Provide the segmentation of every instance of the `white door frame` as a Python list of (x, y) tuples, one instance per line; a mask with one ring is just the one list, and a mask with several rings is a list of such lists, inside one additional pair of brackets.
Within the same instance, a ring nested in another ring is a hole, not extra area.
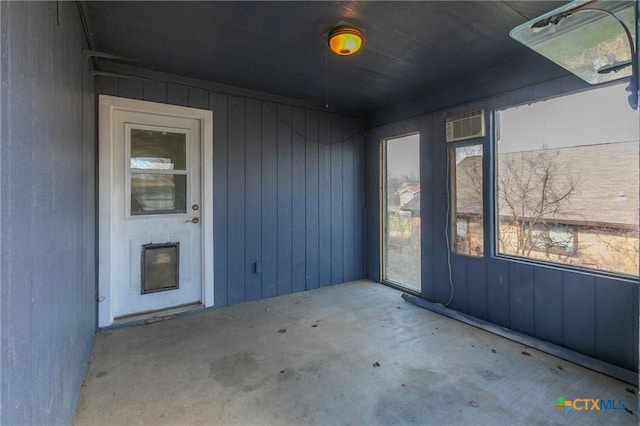
[(206, 308), (214, 305), (213, 237), (213, 113), (209, 110), (163, 104), (105, 95), (99, 95), (99, 114), (98, 118), (99, 132), (98, 165), (99, 169), (98, 182), (98, 306), (98, 327), (107, 327), (113, 323), (112, 273), (111, 250), (113, 236), (111, 196), (113, 188), (113, 151), (114, 145), (113, 124), (113, 115), (116, 110), (168, 115), (199, 120), (201, 124), (201, 189), (202, 193), (201, 206), (201, 219), (202, 245), (201, 249), (202, 303)]

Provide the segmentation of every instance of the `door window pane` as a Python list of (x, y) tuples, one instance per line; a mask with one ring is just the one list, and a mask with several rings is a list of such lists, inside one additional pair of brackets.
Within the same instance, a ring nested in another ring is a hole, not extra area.
[(186, 170), (186, 134), (152, 130), (136, 129), (131, 129), (131, 150), (130, 169), (137, 169), (178, 170)]
[(482, 189), (483, 175), (482, 170), (483, 146), (479, 145), (451, 147), (453, 164), (451, 176), (452, 184), (451, 190), (453, 195), (451, 208), (452, 212), (452, 231), (453, 249), (455, 253), (477, 256), (483, 256), (484, 248), (483, 208), (483, 194)]
[(186, 213), (186, 175), (142, 173), (136, 173), (131, 175), (131, 215), (142, 215), (156, 213)]
[(420, 164), (419, 133), (403, 137), (384, 140), (383, 187), (383, 279), (392, 282), (402, 285), (417, 291), (421, 290), (421, 244), (420, 187)]

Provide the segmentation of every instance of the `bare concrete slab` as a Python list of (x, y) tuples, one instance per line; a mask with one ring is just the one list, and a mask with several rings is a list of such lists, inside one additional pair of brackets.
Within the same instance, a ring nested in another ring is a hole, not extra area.
[[(188, 315), (147, 325), (131, 327), (97, 335), (74, 425), (257, 425), (371, 425), (426, 424), (440, 425), (589, 424), (627, 425), (638, 424), (635, 414), (637, 388), (614, 379), (404, 302), (399, 291), (366, 280)], [(554, 408), (559, 397), (614, 400), (618, 409), (622, 403), (630, 410), (571, 410), (565, 413)]]

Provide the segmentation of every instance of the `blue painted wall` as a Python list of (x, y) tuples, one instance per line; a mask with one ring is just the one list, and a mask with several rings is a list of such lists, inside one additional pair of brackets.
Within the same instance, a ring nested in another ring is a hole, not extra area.
[[(158, 79), (99, 77), (97, 91), (103, 94), (213, 110), (214, 120), (213, 151), (214, 259), (214, 298), (216, 307), (296, 292), (363, 278), (364, 140), (362, 118), (321, 111), (294, 103), (275, 101), (268, 95), (257, 99), (255, 93), (242, 97), (235, 88), (232, 95), (206, 89), (208, 83), (189, 80), (190, 85), (156, 81), (172, 77), (158, 74)], [(256, 262), (261, 268), (261, 273), (255, 273)]]
[[(481, 259), (452, 254), (451, 261), (455, 289), (451, 308), (517, 331), (576, 351), (630, 370), (638, 370), (638, 281), (614, 278), (560, 268), (487, 256)], [(409, 116), (422, 108), (428, 108), (431, 104), (392, 107), (387, 112), (379, 111), (368, 118), (369, 122), (392, 123), (368, 129), (366, 139), (366, 206), (367, 216), (366, 277), (380, 281), (379, 197), (378, 193), (379, 171), (379, 145), (381, 139), (417, 131), (421, 134), (422, 298), (441, 303), (447, 302), (450, 293), (445, 235), (447, 209), (445, 120), (447, 116), (480, 108), (491, 110), (582, 89), (583, 84), (572, 77), (564, 77), (469, 103), (469, 93), (500, 92), (504, 85), (474, 88), (468, 92), (462, 89), (452, 93), (447, 102), (459, 102), (457, 106), (399, 121), (393, 121), (402, 110)], [(485, 195), (485, 237), (493, 234), (493, 228), (489, 197)], [(484, 190), (489, 195), (491, 167), (490, 155), (484, 155)], [(491, 238), (485, 238), (485, 253), (493, 253)], [(483, 141), (485, 154), (493, 149), (488, 136)]]
[(71, 424), (95, 329), (95, 188), (94, 96), (87, 63), (83, 58), (84, 36), (75, 2), (60, 2), (60, 19), (58, 23), (56, 2), (0, 2), (0, 28), (2, 44), (1, 76), (0, 157), (0, 389), (0, 425)]

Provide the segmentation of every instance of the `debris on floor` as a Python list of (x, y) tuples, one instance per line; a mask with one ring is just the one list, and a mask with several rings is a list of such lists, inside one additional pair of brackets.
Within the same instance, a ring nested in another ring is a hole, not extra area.
[(468, 403), (471, 407), (478, 408), (479, 406), (479, 404), (475, 401), (469, 401)]
[(380, 367), (380, 363), (376, 361), (373, 365), (374, 369), (376, 367)]
[(151, 319), (146, 320), (144, 324), (151, 324), (164, 321), (175, 318), (177, 316), (173, 315), (168, 315), (166, 316), (162, 316), (150, 318)]
[(285, 329), (280, 329), (279, 328), (278, 333), (286, 333), (287, 330)]
[(526, 351), (522, 351), (521, 354), (525, 356), (529, 356), (530, 358), (531, 354)]

